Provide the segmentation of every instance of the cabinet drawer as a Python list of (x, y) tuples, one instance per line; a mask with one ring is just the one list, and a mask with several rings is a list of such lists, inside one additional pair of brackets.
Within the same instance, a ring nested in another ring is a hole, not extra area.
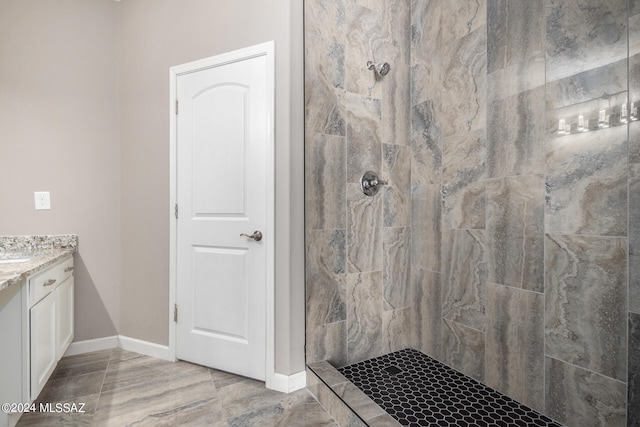
[(64, 282), (65, 280), (73, 275), (74, 266), (73, 257), (72, 257), (64, 261), (59, 265), (60, 269), (60, 274), (61, 274), (59, 282), (58, 282), (53, 286), (56, 287)]
[(71, 276), (73, 272), (73, 258), (68, 259), (40, 273), (29, 280), (29, 306), (31, 306), (39, 301), (59, 285), (67, 278)]

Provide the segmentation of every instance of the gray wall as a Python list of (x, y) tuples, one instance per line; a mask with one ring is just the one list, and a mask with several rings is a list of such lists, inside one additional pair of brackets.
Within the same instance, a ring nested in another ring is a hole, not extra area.
[[(626, 0), (592, 2), (586, 9), (571, 1), (512, 2), (492, 0), (465, 3), (415, 0), (411, 3), (410, 94), (409, 154), (410, 186), (410, 278), (398, 290), (414, 295), (414, 328), (394, 329), (395, 342), (408, 344), (568, 425), (625, 425), (629, 391), (629, 425), (637, 424), (640, 394), (640, 332), (638, 269), (640, 192), (636, 164), (640, 159), (636, 123), (632, 123), (629, 141), (626, 124), (586, 133), (575, 133), (578, 114), (596, 118), (600, 109), (607, 109), (613, 118), (628, 95), (627, 28), (631, 37), (631, 101), (640, 100), (637, 16), (628, 21)], [(310, 26), (322, 28), (325, 53), (333, 62), (320, 74), (308, 68), (322, 62), (309, 55), (307, 65), (307, 168), (324, 172), (325, 181), (317, 180), (307, 187), (307, 320), (307, 362), (325, 358), (337, 364), (351, 363), (349, 348), (360, 346), (349, 341), (351, 331), (370, 337), (352, 324), (350, 312), (385, 307), (381, 296), (373, 292), (353, 293), (348, 262), (372, 251), (351, 230), (374, 234), (364, 220), (381, 209), (371, 200), (343, 231), (339, 221), (345, 208), (349, 218), (353, 197), (348, 183), (341, 194), (331, 177), (349, 174), (349, 166), (386, 150), (362, 145), (348, 152), (350, 135), (363, 135), (367, 128), (349, 124), (359, 110), (349, 103), (348, 76), (359, 73), (350, 62), (351, 52), (340, 47), (339, 40), (356, 41), (362, 32), (373, 45), (393, 23), (374, 26), (372, 18), (350, 21), (353, 8), (366, 8), (361, 16), (373, 16), (382, 1), (306, 2), (327, 9), (307, 20), (306, 44), (317, 48)], [(381, 286), (377, 275), (360, 276), (359, 288), (376, 290)], [(557, 136), (559, 118), (574, 124), (573, 135)], [(398, 270), (391, 256), (382, 256), (383, 269)], [(338, 160), (346, 137), (346, 173)], [(383, 110), (389, 106), (380, 95), (371, 95)], [(373, 348), (369, 355), (359, 353), (358, 360), (378, 355), (380, 348)], [(346, 75), (347, 91), (342, 95), (341, 76)], [(346, 27), (331, 27), (346, 16)], [(381, 93), (394, 84), (383, 79)]]
[[(0, 235), (78, 233), (79, 243), (75, 273), (76, 324), (75, 331), (76, 341), (115, 335), (118, 331), (120, 314), (119, 299), (119, 251), (120, 161), (118, 147), (116, 76), (117, 56), (115, 42), (117, 5), (114, 1), (48, 0), (21, 1), (3, 0), (0, 5), (0, 127), (2, 134), (0, 141)], [(33, 191), (51, 191), (51, 210), (34, 211)]]
[[(287, 374), (304, 370), (303, 150), (302, 5), (297, 1), (226, 0), (222, 1), (136, 0), (54, 0), (3, 0), (0, 4), (0, 58), (3, 65), (0, 75), (0, 106), (3, 136), (0, 140), (0, 167), (5, 178), (0, 181), (2, 204), (0, 234), (39, 234), (78, 233), (80, 242), (76, 283), (76, 341), (119, 334), (163, 345), (168, 344), (169, 300), (169, 67), (269, 40), (276, 41), (276, 332), (276, 372)], [(52, 211), (34, 211), (33, 191), (51, 190)]]

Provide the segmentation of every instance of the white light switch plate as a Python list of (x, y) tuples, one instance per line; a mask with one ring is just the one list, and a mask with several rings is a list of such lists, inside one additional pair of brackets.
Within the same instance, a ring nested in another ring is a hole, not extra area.
[(51, 209), (50, 200), (50, 193), (48, 192), (34, 192), (35, 204), (35, 208), (36, 210), (40, 210)]

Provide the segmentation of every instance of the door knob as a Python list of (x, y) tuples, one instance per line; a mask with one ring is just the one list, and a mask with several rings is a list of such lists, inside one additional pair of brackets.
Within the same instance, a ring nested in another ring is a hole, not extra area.
[(253, 241), (258, 241), (262, 240), (263, 235), (262, 234), (260, 231), (253, 231), (255, 232), (251, 235), (245, 234), (243, 233), (239, 235), (242, 236), (255, 240)]

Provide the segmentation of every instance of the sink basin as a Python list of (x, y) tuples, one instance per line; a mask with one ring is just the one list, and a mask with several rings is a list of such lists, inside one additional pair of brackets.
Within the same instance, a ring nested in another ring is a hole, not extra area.
[(28, 257), (16, 257), (12, 258), (0, 258), (0, 264), (19, 263), (26, 262), (30, 260), (32, 258)]

